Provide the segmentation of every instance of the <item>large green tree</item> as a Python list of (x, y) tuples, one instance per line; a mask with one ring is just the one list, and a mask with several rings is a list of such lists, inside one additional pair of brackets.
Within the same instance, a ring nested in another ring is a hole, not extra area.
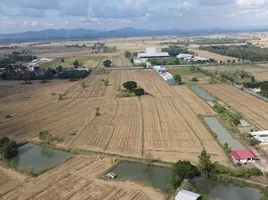
[(133, 81), (128, 81), (124, 83), (123, 82), (123, 87), (129, 91), (131, 92), (135, 89), (137, 88), (137, 83)]
[(216, 168), (215, 163), (212, 163), (210, 159), (210, 155), (208, 154), (207, 153), (205, 149), (204, 148), (199, 157), (199, 162), (198, 167), (201, 173), (207, 178), (213, 178), (216, 174)]
[(180, 75), (176, 75), (175, 74), (174, 79), (177, 83), (177, 84), (181, 85), (182, 84), (182, 80)]
[(146, 91), (142, 88), (136, 88), (134, 91), (134, 92), (136, 96), (140, 96), (144, 94), (145, 92)]
[(75, 59), (73, 62), (73, 64), (74, 68), (78, 68), (79, 67), (79, 63), (78, 59)]
[(11, 140), (9, 141), (4, 143), (0, 150), (2, 154), (5, 159), (9, 159), (16, 156), (18, 153), (18, 146), (16, 142)]
[(200, 173), (197, 167), (193, 165), (188, 161), (179, 161), (173, 165), (172, 168), (172, 172), (173, 172), (171, 180), (170, 178), (170, 183), (175, 190), (181, 183), (184, 179), (191, 179), (195, 177), (196, 176), (200, 175)]
[(104, 67), (111, 67), (112, 63), (110, 60), (105, 60), (103, 63)]

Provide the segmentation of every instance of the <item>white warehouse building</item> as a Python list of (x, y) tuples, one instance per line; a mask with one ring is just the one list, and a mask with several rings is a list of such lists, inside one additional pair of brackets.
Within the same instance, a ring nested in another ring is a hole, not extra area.
[(264, 131), (251, 132), (249, 133), (261, 143), (259, 144), (268, 144), (268, 130), (266, 130)]
[(169, 54), (166, 52), (156, 52), (156, 48), (154, 47), (150, 47), (152, 48), (146, 48), (146, 53), (140, 53), (138, 54), (138, 58), (162, 58), (169, 57)]

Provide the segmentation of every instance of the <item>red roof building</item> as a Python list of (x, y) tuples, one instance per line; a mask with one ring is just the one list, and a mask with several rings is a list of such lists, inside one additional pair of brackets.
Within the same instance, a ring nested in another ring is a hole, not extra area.
[(254, 153), (249, 150), (239, 150), (231, 152), (231, 155), (233, 159), (237, 162), (245, 163), (249, 162), (253, 162), (259, 158), (254, 154)]

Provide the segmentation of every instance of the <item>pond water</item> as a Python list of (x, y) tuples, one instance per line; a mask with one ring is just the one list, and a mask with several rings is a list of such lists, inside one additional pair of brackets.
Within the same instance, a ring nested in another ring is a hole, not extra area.
[(245, 187), (230, 183), (218, 180), (209, 180), (202, 177), (199, 177), (194, 179), (193, 178), (192, 183), (197, 193), (207, 196), (213, 200), (260, 200), (262, 196), (262, 195), (259, 189), (257, 189), (249, 187)]
[(56, 166), (56, 165), (64, 163), (65, 161), (71, 157), (71, 154), (61, 151), (50, 148), (43, 147), (29, 143), (19, 148), (19, 152), (17, 156), (8, 161), (9, 165), (14, 167), (18, 170), (31, 170), (33, 174), (39, 174), (45, 171), (46, 170)]
[(201, 97), (203, 99), (207, 101), (213, 101), (214, 100), (213, 97), (212, 97), (204, 91), (204, 90), (197, 86), (190, 86), (193, 91), (199, 95), (199, 97)]
[(111, 171), (113, 172), (119, 176), (119, 178), (126, 180), (133, 180), (138, 181), (144, 183), (148, 183), (161, 190), (161, 191), (168, 192), (169, 190), (168, 186), (169, 182), (169, 178), (170, 179), (172, 175), (172, 171), (168, 169), (164, 168), (150, 166), (142, 165), (144, 164), (130, 163), (120, 163)]
[(166, 82), (170, 85), (178, 85), (178, 83), (173, 79), (167, 79)]
[(234, 139), (222, 125), (218, 120), (216, 117), (204, 117), (204, 119), (206, 123), (210, 128), (213, 132), (217, 134), (217, 137), (220, 143), (223, 145), (226, 143), (228, 143), (229, 147), (233, 150), (242, 150), (246, 148), (239, 142), (240, 141)]

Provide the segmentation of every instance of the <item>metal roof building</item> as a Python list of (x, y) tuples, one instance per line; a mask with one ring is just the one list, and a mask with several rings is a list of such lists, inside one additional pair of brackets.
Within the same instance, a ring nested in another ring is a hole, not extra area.
[(182, 190), (176, 195), (175, 200), (197, 200), (201, 199), (201, 195), (200, 195), (196, 193), (191, 192), (186, 190)]
[(146, 49), (146, 53), (140, 53), (138, 54), (138, 58), (158, 58), (165, 57), (169, 57), (169, 54), (166, 52), (159, 52), (161, 53), (156, 52), (156, 48), (152, 47), (154, 48), (148, 48)]
[(194, 57), (193, 55), (189, 54), (181, 54), (181, 53), (175, 57), (179, 58), (177, 59), (184, 59), (189, 60)]

